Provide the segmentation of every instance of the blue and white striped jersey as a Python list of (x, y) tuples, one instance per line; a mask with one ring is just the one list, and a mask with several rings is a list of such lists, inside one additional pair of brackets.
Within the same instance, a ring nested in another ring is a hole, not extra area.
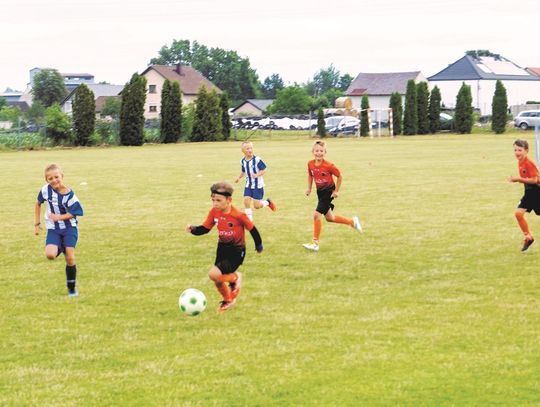
[(251, 189), (259, 189), (264, 187), (264, 180), (262, 176), (254, 179), (252, 175), (267, 168), (265, 164), (260, 157), (254, 156), (249, 160), (244, 159), (246, 158), (242, 158), (240, 162), (241, 164), (241, 172), (245, 173), (246, 179), (245, 187)]
[[(83, 216), (83, 208), (73, 190), (64, 195), (56, 192), (48, 183), (41, 188), (36, 200), (41, 204), (47, 201), (45, 216), (46, 226), (47, 229), (64, 229), (72, 227), (77, 227), (77, 221), (76, 216)], [(64, 214), (69, 213), (75, 216), (75, 217), (65, 221), (59, 221), (55, 222), (48, 219), (49, 213), (60, 214)]]

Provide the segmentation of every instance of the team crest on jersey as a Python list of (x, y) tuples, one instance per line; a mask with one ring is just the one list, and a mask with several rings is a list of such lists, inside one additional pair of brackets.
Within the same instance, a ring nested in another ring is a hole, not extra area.
[(228, 222), (227, 225), (227, 226), (232, 228), (234, 226), (232, 222)]

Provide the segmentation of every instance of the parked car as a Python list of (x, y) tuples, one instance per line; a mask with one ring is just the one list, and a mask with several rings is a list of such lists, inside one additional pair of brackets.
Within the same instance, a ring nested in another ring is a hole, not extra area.
[(522, 111), (515, 117), (514, 122), (515, 127), (518, 127), (524, 130), (528, 129), (530, 127), (540, 126), (540, 110), (529, 110), (527, 111)]
[(356, 118), (351, 116), (330, 116), (325, 119), (325, 126), (327, 133), (334, 135), (341, 133), (346, 129), (349, 131), (356, 126), (359, 126), (360, 121)]
[(453, 130), (454, 126), (454, 120), (453, 116), (447, 113), (441, 112), (440, 115), (440, 130)]

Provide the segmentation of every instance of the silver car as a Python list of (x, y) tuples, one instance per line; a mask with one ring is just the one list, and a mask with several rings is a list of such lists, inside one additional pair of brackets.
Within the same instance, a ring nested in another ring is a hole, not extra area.
[(528, 129), (530, 127), (540, 126), (540, 110), (529, 110), (527, 111), (522, 111), (515, 117), (514, 122), (515, 127), (518, 127), (524, 130)]

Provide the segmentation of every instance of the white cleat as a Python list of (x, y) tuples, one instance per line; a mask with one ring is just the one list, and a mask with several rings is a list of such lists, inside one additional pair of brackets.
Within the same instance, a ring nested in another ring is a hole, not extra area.
[(356, 216), (354, 216), (353, 219), (353, 227), (361, 233), (363, 233), (363, 229), (361, 225), (358, 217)]
[(318, 252), (319, 250), (319, 245), (316, 243), (315, 242), (311, 243), (303, 244), (303, 247), (307, 249), (308, 250)]

